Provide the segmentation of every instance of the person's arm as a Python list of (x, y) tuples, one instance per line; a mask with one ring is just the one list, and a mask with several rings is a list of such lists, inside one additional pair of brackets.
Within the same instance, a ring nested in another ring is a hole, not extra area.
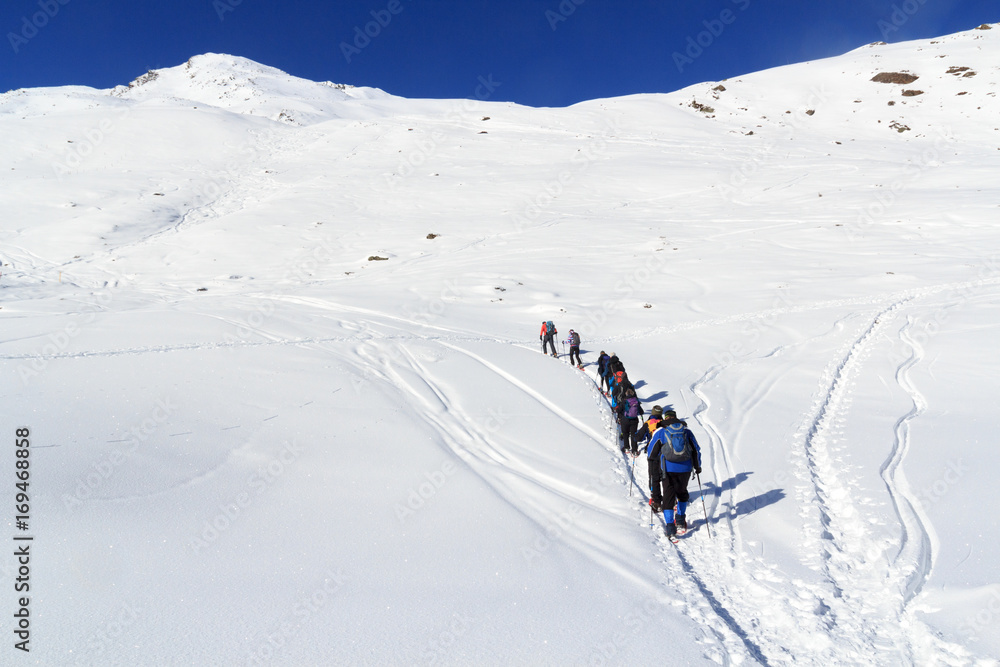
[(691, 458), (694, 470), (695, 470), (696, 474), (700, 474), (701, 470), (701, 457), (700, 448), (694, 435), (690, 430), (687, 430), (688, 437), (692, 447), (692, 453)]
[(663, 440), (659, 432), (655, 432), (647, 448), (647, 458), (651, 460), (658, 460)]

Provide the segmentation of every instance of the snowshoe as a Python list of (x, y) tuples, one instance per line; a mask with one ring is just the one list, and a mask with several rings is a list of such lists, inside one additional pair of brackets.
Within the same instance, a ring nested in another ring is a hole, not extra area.
[(684, 535), (687, 531), (687, 524), (685, 515), (675, 515), (675, 520), (676, 530), (678, 535)]
[(678, 543), (677, 530), (675, 523), (666, 523), (665, 526), (665, 532), (666, 536), (672, 543), (676, 544)]

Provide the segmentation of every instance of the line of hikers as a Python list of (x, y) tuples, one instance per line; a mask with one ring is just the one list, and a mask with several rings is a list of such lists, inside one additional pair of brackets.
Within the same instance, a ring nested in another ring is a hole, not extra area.
[[(649, 504), (654, 512), (663, 512), (667, 537), (673, 539), (687, 531), (686, 510), (691, 496), (687, 489), (692, 472), (701, 475), (701, 457), (700, 448), (694, 435), (687, 427), (686, 422), (678, 418), (675, 411), (654, 404), (649, 418), (639, 427), (639, 419), (645, 412), (621, 361), (614, 352), (609, 355), (602, 350), (596, 363), (600, 389), (609, 400), (617, 421), (619, 446), (623, 454), (630, 453), (633, 458), (639, 456), (639, 444), (644, 443), (649, 481)], [(550, 344), (552, 356), (558, 357), (553, 340), (557, 332), (553, 321), (544, 321), (539, 338), (542, 344), (542, 352), (546, 354), (546, 346)], [(580, 336), (570, 328), (569, 337), (571, 364), (575, 353), (577, 367), (583, 369), (579, 354)]]
[(672, 538), (687, 531), (686, 510), (691, 496), (687, 489), (692, 472), (701, 473), (701, 457), (700, 448), (694, 435), (687, 427), (686, 422), (678, 418), (675, 411), (654, 404), (649, 418), (639, 427), (639, 419), (644, 411), (622, 363), (614, 352), (609, 355), (602, 350), (598, 358), (597, 367), (601, 390), (607, 387), (606, 394), (617, 417), (619, 446), (624, 455), (626, 451), (636, 458), (639, 454), (639, 443), (644, 443), (649, 480), (650, 506), (654, 512), (663, 512), (667, 537)]

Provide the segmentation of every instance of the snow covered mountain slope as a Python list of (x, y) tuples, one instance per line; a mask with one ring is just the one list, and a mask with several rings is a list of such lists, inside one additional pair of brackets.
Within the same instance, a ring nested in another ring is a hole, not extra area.
[[(31, 536), (31, 657), (42, 664), (655, 664), (668, 655), (680, 664), (998, 664), (1000, 616), (995, 438), (1000, 312), (1000, 106), (1000, 24), (933, 40), (864, 47), (840, 57), (770, 70), (667, 94), (590, 101), (564, 109), (537, 109), (490, 101), (401, 99), (378, 91), (302, 81), (244, 59), (209, 54), (109, 91), (73, 87), (12, 91), (0, 96), (0, 262), (0, 425), (30, 432), (30, 522), (7, 533)], [(624, 460), (616, 447), (611, 410), (592, 379), (601, 349), (621, 357), (646, 408), (670, 404), (686, 419), (703, 447), (702, 492), (691, 482), (693, 531), (674, 547), (648, 512), (645, 462)], [(585, 373), (539, 354), (534, 332), (546, 318), (583, 334)], [(9, 609), (18, 563), (6, 555), (0, 569)], [(15, 480), (15, 455), (0, 456), (0, 478)], [(882, 72), (918, 76), (907, 84), (871, 81)]]
[(378, 89), (340, 85), (329, 82), (317, 83), (291, 76), (274, 68), (264, 66), (245, 58), (216, 54), (206, 54), (192, 58), (182, 66), (148, 72), (126, 86), (117, 87), (113, 93), (127, 99), (142, 101), (170, 99), (196, 102), (244, 114), (256, 115), (292, 124), (307, 125), (339, 117), (337, 109), (351, 107), (344, 103), (359, 100), (383, 100), (392, 97)]

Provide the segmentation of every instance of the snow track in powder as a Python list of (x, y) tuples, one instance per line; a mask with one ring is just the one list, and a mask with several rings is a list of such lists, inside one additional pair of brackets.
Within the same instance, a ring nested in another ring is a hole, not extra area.
[(849, 637), (849, 642), (831, 644), (828, 658), (836, 662), (869, 659), (881, 652), (886, 659), (884, 647), (893, 647), (889, 652), (899, 656), (907, 649), (896, 624), (872, 622), (872, 615), (884, 613), (874, 605), (872, 593), (880, 576), (880, 554), (871, 552), (871, 543), (854, 501), (856, 495), (854, 486), (845, 480), (843, 466), (836, 452), (836, 443), (851, 400), (852, 384), (880, 331), (888, 326), (897, 310), (910, 299), (893, 302), (879, 310), (848, 347), (845, 353), (830, 365), (821, 380), (821, 392), (800, 431), (803, 473), (801, 477), (810, 480), (810, 487), (801, 490), (805, 500), (806, 537), (802, 557), (805, 563), (822, 574), (823, 580), (810, 588), (821, 602), (823, 622), (830, 633)]
[(898, 551), (891, 561), (889, 578), (900, 591), (900, 613), (919, 592), (930, 573), (938, 542), (932, 526), (915, 495), (910, 488), (902, 468), (902, 464), (910, 447), (910, 423), (927, 409), (927, 401), (910, 379), (909, 371), (923, 359), (924, 349), (909, 333), (913, 320), (909, 318), (899, 333), (899, 338), (911, 349), (911, 355), (897, 368), (896, 381), (910, 396), (913, 404), (912, 409), (897, 421), (894, 431), (894, 443), (889, 455), (880, 468), (880, 474), (885, 482), (901, 528), (900, 542)]
[[(823, 575), (823, 582), (808, 588), (819, 600), (827, 633), (845, 637), (847, 641), (831, 644), (823, 658), (837, 663), (876, 660), (884, 664), (910, 664), (929, 659), (928, 651), (934, 650), (932, 662), (953, 657), (956, 649), (938, 640), (916, 637), (901, 615), (926, 578), (931, 567), (933, 534), (899, 468), (908, 448), (908, 423), (922, 412), (927, 403), (908, 379), (908, 370), (922, 358), (922, 351), (902, 328), (900, 337), (914, 352), (897, 370), (896, 381), (910, 395), (915, 407), (897, 422), (892, 450), (881, 470), (900, 521), (901, 539), (897, 554), (887, 572), (881, 542), (869, 534), (864, 517), (856, 505), (857, 485), (845, 479), (845, 469), (836, 448), (851, 401), (852, 387), (882, 330), (891, 326), (900, 308), (913, 301), (913, 297), (891, 303), (879, 310), (823, 376), (821, 392), (810, 415), (800, 429), (803, 477), (810, 480), (810, 487), (803, 490), (807, 535), (802, 553), (803, 561)], [(887, 581), (895, 581), (896, 595), (885, 596)]]
[[(739, 527), (737, 483), (740, 473), (725, 438), (710, 416), (712, 404), (704, 387), (716, 379), (721, 372), (733, 367), (717, 365), (713, 367), (688, 388), (699, 402), (692, 415), (708, 436), (708, 441), (702, 444), (703, 466), (710, 458), (715, 479), (724, 480), (713, 493), (704, 490), (702, 495), (711, 495), (713, 500), (709, 514), (715, 530), (713, 540), (700, 531), (683, 539), (677, 553), (683, 571), (696, 580), (700, 594), (717, 606), (719, 615), (742, 640), (750, 657), (760, 664), (826, 664), (829, 643), (812, 640), (802, 641), (802, 631), (809, 637), (822, 637), (822, 621), (815, 611), (822, 606), (816, 595), (789, 580), (761, 556), (755, 556), (745, 548)], [(693, 491), (688, 516), (697, 516), (698, 493)], [(781, 347), (764, 356), (769, 358), (779, 354)], [(768, 623), (761, 623), (761, 615), (766, 615)], [(721, 513), (716, 511), (720, 504), (725, 508)], [(696, 518), (691, 525), (701, 525)]]
[[(462, 407), (462, 398), (454, 393), (456, 389), (436, 379), (431, 369), (420, 361), (410, 346), (416, 343), (426, 345), (431, 349), (440, 346), (476, 363), (522, 392), (545, 410), (597, 443), (605, 444), (601, 434), (581, 424), (580, 420), (522, 380), (479, 354), (442, 341), (400, 341), (388, 339), (364, 346), (358, 370), (364, 374), (366, 365), (370, 374), (398, 388), (408, 401), (440, 437), (448, 451), (461, 460), (476, 477), (511, 509), (531, 525), (538, 534), (546, 535), (567, 517), (563, 507), (576, 505), (607, 514), (595, 504), (592, 491), (569, 482), (555, 470), (544, 470), (534, 463), (531, 452), (518, 449), (516, 443), (506, 444), (495, 428)], [(651, 586), (620, 561), (613, 544), (608, 543), (586, 526), (576, 522), (574, 529), (558, 533), (561, 542), (601, 567), (646, 590)]]
[[(790, 580), (762, 557), (752, 555), (745, 549), (738, 527), (736, 485), (738, 470), (724, 436), (711, 417), (712, 403), (704, 388), (731, 366), (714, 366), (688, 388), (699, 401), (692, 414), (709, 438), (703, 445), (703, 465), (710, 456), (714, 478), (725, 481), (713, 491), (704, 490), (712, 501), (708, 512), (717, 539), (708, 541), (706, 532), (689, 533), (676, 547), (661, 537), (661, 557), (668, 571), (669, 585), (688, 599), (694, 594), (714, 611), (716, 636), (733, 655), (743, 654), (761, 664), (861, 664), (874, 659), (886, 664), (908, 664), (922, 660), (914, 648), (919, 645), (947, 664), (963, 651), (934, 639), (913, 637), (913, 632), (926, 632), (921, 623), (901, 618), (907, 603), (917, 594), (931, 567), (933, 535), (899, 469), (908, 443), (908, 422), (919, 415), (926, 403), (908, 380), (908, 370), (922, 358), (922, 351), (903, 328), (899, 337), (913, 349), (913, 355), (898, 368), (897, 380), (913, 399), (914, 409), (897, 423), (895, 447), (883, 467), (883, 476), (895, 503), (904, 535), (890, 573), (886, 571), (884, 554), (872, 546), (877, 543), (867, 535), (852, 501), (855, 489), (841, 479), (837, 457), (833, 450), (849, 405), (852, 387), (875, 342), (911, 297), (882, 306), (824, 373), (821, 393), (800, 431), (802, 478), (810, 480), (810, 498), (803, 498), (804, 506), (814, 512), (812, 535), (807, 537), (802, 554), (809, 566), (824, 575), (818, 583)], [(899, 595), (894, 604), (883, 603), (886, 578), (898, 580)], [(687, 613), (701, 622), (708, 622), (702, 610), (686, 609)], [(800, 640), (805, 638), (843, 636), (843, 641)], [(694, 513), (698, 499), (695, 491), (689, 515)], [(733, 639), (737, 637), (743, 646), (734, 650)], [(781, 346), (765, 356), (769, 358), (782, 351)], [(766, 624), (759, 622), (762, 612), (769, 618)]]
[[(700, 520), (692, 518), (689, 532), (678, 545), (672, 544), (663, 533), (664, 527), (662, 514), (657, 514), (653, 523), (654, 536), (651, 541), (659, 551), (658, 557), (665, 570), (667, 588), (676, 595), (673, 604), (705, 630), (706, 635), (700, 641), (708, 645), (706, 657), (723, 665), (744, 664), (748, 659), (766, 665), (766, 661), (760, 648), (722, 602), (713, 594), (712, 590), (680, 550), (689, 549), (692, 539), (702, 539), (698, 526), (706, 525)], [(633, 485), (641, 490), (637, 499), (641, 504), (637, 516), (639, 525), (648, 531), (648, 496), (638, 481), (647, 475), (645, 470), (636, 470), (636, 462), (646, 462), (641, 455), (630, 463), (623, 458), (615, 458), (615, 465), (619, 475), (627, 485)], [(609, 420), (607, 437), (611, 448), (618, 449), (614, 442), (617, 436), (613, 420)], [(599, 388), (599, 378), (593, 379), (595, 390)], [(601, 402), (604, 407), (609, 408), (609, 403), (605, 397)]]

